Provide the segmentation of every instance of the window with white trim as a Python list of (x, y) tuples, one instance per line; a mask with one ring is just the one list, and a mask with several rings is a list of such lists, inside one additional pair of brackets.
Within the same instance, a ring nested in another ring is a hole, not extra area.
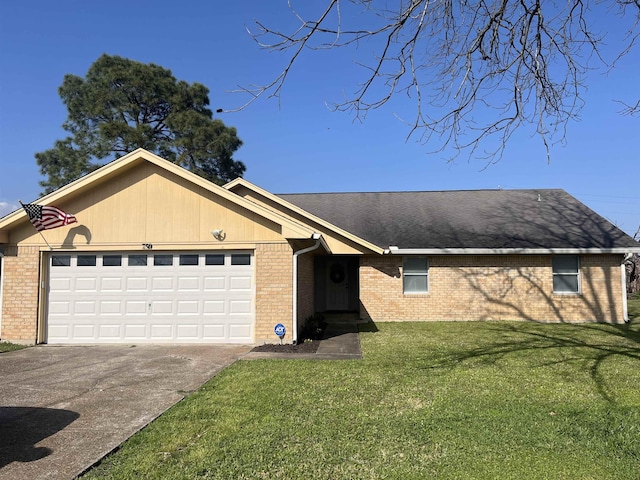
[(409, 256), (403, 258), (403, 293), (408, 294), (428, 293), (428, 261), (427, 257)]
[(580, 278), (579, 257), (576, 255), (559, 255), (552, 258), (553, 280), (553, 292), (563, 294), (576, 294), (580, 293)]

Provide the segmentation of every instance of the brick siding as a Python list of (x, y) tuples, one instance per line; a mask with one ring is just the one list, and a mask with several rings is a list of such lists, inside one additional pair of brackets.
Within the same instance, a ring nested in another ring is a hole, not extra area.
[(2, 312), (0, 338), (4, 341), (32, 344), (36, 342), (38, 309), (39, 262), (40, 256), (39, 247), (27, 246), (22, 247), (10, 246), (5, 248), (4, 255), (4, 261), (2, 303)]
[(256, 278), (256, 307), (255, 342), (259, 344), (280, 342), (274, 333), (274, 326), (278, 323), (282, 323), (286, 329), (286, 335), (283, 340), (284, 343), (292, 343), (292, 338), (293, 286), (292, 279), (293, 272), (292, 259), (293, 251), (289, 244), (260, 244), (256, 246), (255, 258), (256, 268), (255, 272)]
[(622, 257), (618, 255), (580, 255), (581, 295), (553, 294), (551, 255), (499, 256), (429, 256), (429, 292), (424, 294), (403, 294), (402, 277), (402, 258), (398, 256), (364, 256), (360, 262), (360, 285), (361, 317), (375, 321), (428, 320), (525, 320), (559, 322), (601, 321), (619, 323), (624, 322), (622, 300), (621, 263)]

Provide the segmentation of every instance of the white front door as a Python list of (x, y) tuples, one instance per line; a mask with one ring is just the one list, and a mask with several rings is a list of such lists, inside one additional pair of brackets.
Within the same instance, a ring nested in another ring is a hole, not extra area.
[(47, 334), (47, 343), (253, 343), (254, 311), (253, 252), (217, 252), (93, 252), (52, 254), (49, 259), (50, 275)]

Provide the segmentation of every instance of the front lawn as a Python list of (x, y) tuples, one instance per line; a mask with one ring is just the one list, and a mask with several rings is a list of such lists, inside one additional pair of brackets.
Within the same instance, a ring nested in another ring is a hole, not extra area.
[(640, 293), (637, 293), (629, 297), (628, 302), (628, 310), (629, 316), (631, 320), (640, 321)]
[(640, 471), (640, 321), (624, 326), (587, 324), (576, 325), (493, 322), (399, 323), (369, 325), (361, 334), (364, 361), (290, 361), (266, 360), (237, 362), (123, 445), (121, 449), (87, 474), (86, 478), (134, 479), (252, 479), (256, 478), (303, 479), (637, 479)]

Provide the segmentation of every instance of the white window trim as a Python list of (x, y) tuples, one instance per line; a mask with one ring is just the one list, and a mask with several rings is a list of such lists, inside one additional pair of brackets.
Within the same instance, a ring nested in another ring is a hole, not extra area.
[(581, 263), (579, 255), (562, 255), (565, 256), (572, 256), (576, 257), (577, 261), (577, 273), (557, 273), (553, 271), (553, 256), (552, 259), (552, 275), (555, 279), (555, 276), (577, 276), (577, 291), (569, 292), (556, 291), (554, 287), (553, 292), (554, 295), (582, 295), (581, 280)]
[[(426, 270), (423, 272), (405, 272), (405, 258), (412, 258), (409, 256), (403, 256), (402, 267), (402, 283), (403, 295), (424, 295), (430, 293), (430, 278), (429, 269), (430, 269), (428, 257), (421, 256), (417, 258), (423, 258), (426, 262)], [(405, 292), (405, 283), (404, 281), (406, 276), (422, 276), (426, 277), (426, 291), (410, 292)]]

